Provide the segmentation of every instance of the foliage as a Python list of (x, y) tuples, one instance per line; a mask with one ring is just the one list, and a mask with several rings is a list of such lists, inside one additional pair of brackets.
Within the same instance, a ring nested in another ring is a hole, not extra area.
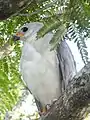
[(7, 110), (11, 110), (12, 108), (16, 103), (19, 99), (20, 95), (20, 90), (23, 86), (20, 80), (21, 78), (19, 72), (18, 66), (20, 58), (20, 50), (21, 46), (19, 43), (15, 44), (12, 40), (12, 36), (15, 31), (21, 26), (27, 22), (34, 21), (39, 21), (44, 23), (44, 27), (39, 31), (38, 36), (39, 37), (43, 36), (47, 33), (51, 31), (55, 33), (53, 38), (51, 42), (52, 46), (52, 49), (56, 47), (57, 45), (63, 38), (64, 37), (70, 40), (74, 40), (77, 44), (79, 50), (81, 54), (83, 60), (85, 64), (88, 62), (88, 53), (86, 49), (87, 48), (85, 42), (86, 39), (90, 37), (90, 1), (88, 0), (37, 0), (39, 1), (34, 1), (22, 11), (18, 13), (14, 16), (2, 22), (1, 20), (0, 25), (0, 42), (1, 48), (4, 44), (8, 43), (12, 46), (15, 45), (13, 52), (12, 52), (7, 56), (0, 60), (0, 111), (2, 116), (1, 119)]
[[(4, 116), (4, 115), (6, 112), (7, 111), (12, 109), (13, 107), (17, 102), (17, 100), (18, 102), (21, 95), (20, 89), (24, 86), (23, 85), (20, 80), (21, 78), (19, 72), (18, 63), (19, 65), (20, 53), (20, 46), (19, 43), (17, 47), (16, 45), (12, 53), (0, 60), (0, 115), (1, 113), (0, 118), (2, 120)], [(2, 33), (0, 37), (1, 39), (1, 46), (6, 43), (8, 42), (8, 43), (13, 45), (12, 41), (8, 41), (10, 42), (6, 41), (10, 38), (11, 38), (10, 32), (11, 34), (13, 30), (12, 27), (13, 29), (13, 24), (8, 23), (10, 24), (9, 25), (5, 22), (6, 23), (2, 23), (0, 29), (1, 27)], [(6, 38), (4, 41), (4, 37)], [(6, 28), (9, 27), (9, 29)], [(8, 25), (7, 27), (5, 26)], [(18, 55), (17, 53), (18, 51)]]
[[(80, 52), (82, 59), (86, 65), (88, 61), (88, 53), (86, 49), (87, 47), (85, 43), (85, 40), (90, 37), (90, 5), (90, 1), (88, 0), (54, 0), (50, 0), (44, 1), (46, 0), (41, 1), (41, 0), (40, 1), (36, 3), (37, 2), (32, 3), (32, 5), (30, 5), (34, 7), (28, 7), (28, 11), (26, 10), (21, 12), (24, 14), (19, 14), (23, 17), (27, 16), (31, 18), (30, 19), (32, 22), (34, 17), (34, 21), (40, 21), (44, 23), (44, 27), (39, 31), (38, 36), (39, 37), (44, 36), (47, 32), (52, 31), (54, 31), (55, 34), (53, 38), (51, 43), (53, 43), (54, 47), (63, 39), (63, 35), (64, 36), (72, 40), (74, 39), (74, 40), (77, 44), (77, 46)], [(69, 38), (67, 33), (71, 33), (72, 34)], [(30, 9), (34, 8), (33, 9), (33, 10)], [(63, 25), (63, 29), (62, 27)], [(62, 29), (62, 33), (61, 31)], [(59, 34), (60, 33), (62, 34)]]

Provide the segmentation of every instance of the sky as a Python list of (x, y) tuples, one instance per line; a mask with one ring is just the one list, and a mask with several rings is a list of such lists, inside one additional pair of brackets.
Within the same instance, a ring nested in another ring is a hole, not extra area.
[[(16, 115), (15, 113), (13, 119), (12, 120), (17, 120), (15, 119), (14, 118), (17, 117), (18, 119), (18, 115), (21, 113), (25, 114), (26, 115), (30, 114), (33, 115), (34, 114), (35, 116), (36, 112), (34, 112), (38, 110), (37, 109), (35, 105), (36, 104), (33, 104), (32, 100), (33, 102), (33, 98), (31, 94), (30, 94), (27, 98), (25, 102), (23, 102), (22, 107), (18, 108), (20, 109), (17, 109)], [(76, 44), (72, 41), (67, 41), (68, 44), (71, 50), (75, 60), (76, 61), (76, 65), (77, 71), (79, 71), (83, 68), (84, 64), (81, 58), (81, 55), (80, 55)], [(88, 40), (86, 44), (87, 44), (87, 52), (88, 50), (89, 57), (90, 59), (90, 49), (89, 44), (90, 46), (90, 40)], [(90, 115), (89, 118), (85, 119), (86, 120), (90, 120)], [(24, 118), (23, 120), (30, 120), (25, 118)]]
[(67, 41), (68, 44), (71, 50), (75, 60), (76, 64), (77, 71), (80, 71), (84, 65), (84, 64), (82, 60), (81, 56), (78, 50), (76, 43), (75, 43), (72, 41)]

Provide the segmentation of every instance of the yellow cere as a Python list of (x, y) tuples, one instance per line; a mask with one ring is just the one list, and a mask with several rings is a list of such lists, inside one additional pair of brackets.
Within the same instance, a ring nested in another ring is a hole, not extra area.
[(16, 35), (20, 37), (23, 37), (24, 35), (25, 34), (21, 32), (17, 32)]

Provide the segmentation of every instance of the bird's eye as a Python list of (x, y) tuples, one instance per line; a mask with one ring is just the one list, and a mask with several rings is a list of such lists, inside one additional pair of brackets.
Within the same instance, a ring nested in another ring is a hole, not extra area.
[(27, 27), (23, 27), (21, 30), (24, 32), (25, 32), (29, 29)]

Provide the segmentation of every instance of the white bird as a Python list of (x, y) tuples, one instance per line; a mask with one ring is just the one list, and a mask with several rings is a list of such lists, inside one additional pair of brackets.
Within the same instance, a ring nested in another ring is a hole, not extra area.
[(66, 42), (67, 41), (62, 41), (60, 45), (58, 45), (57, 50), (50, 51), (51, 47), (51, 46), (49, 43), (51, 40), (53, 36), (53, 33), (48, 33), (43, 37), (37, 40), (37, 33), (43, 26), (43, 24), (38, 22), (34, 22), (32, 23), (28, 23), (21, 27), (17, 32), (14, 37), (14, 40), (22, 40), (24, 43), (22, 50), (22, 53), (20, 63), (20, 67), (24, 83), (25, 83), (29, 90), (30, 90), (36, 101), (37, 106), (41, 113), (46, 112), (46, 109), (45, 109), (47, 105), (51, 105), (52, 104), (54, 100), (58, 99), (62, 93), (62, 92), (67, 86), (69, 82), (76, 73), (76, 68), (73, 56)]

